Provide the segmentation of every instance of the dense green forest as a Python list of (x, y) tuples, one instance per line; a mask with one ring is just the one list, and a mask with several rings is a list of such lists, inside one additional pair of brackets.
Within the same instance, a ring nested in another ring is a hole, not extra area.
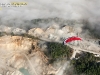
[(68, 59), (72, 56), (73, 50), (73, 49), (67, 46), (62, 44), (63, 43), (52, 42), (48, 42), (47, 45), (47, 47), (49, 51), (48, 51), (50, 55), (53, 59), (64, 58)]
[[(81, 74), (90, 75), (100, 75), (100, 61), (99, 63), (100, 59), (99, 57), (95, 57), (94, 54), (86, 52), (84, 52), (77, 58), (79, 59), (72, 59), (71, 61), (71, 65), (75, 66), (74, 67), (74, 71), (76, 75), (83, 75)], [(71, 57), (73, 53), (73, 49), (67, 46), (60, 43), (52, 42), (48, 42), (47, 45), (49, 52), (49, 53), (52, 58), (53, 59), (57, 59), (62, 58), (62, 59), (66, 57), (66, 59), (70, 59), (70, 57)]]
[(78, 59), (74, 59), (70, 62), (74, 65), (75, 73), (77, 73), (78, 75), (82, 74), (89, 75), (100, 75), (100, 62), (97, 61), (100, 61), (100, 58), (99, 57), (95, 57), (92, 53), (83, 53)]

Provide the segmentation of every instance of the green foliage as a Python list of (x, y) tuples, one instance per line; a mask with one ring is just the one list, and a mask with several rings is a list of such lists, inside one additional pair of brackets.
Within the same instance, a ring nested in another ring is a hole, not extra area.
[(10, 35), (13, 36), (14, 36), (14, 33), (12, 31)]
[(8, 35), (8, 33), (4, 32), (0, 32), (0, 37), (6, 35)]
[(33, 39), (40, 39), (37, 37), (35, 37), (26, 33), (19, 35), (25, 37), (27, 37)]
[(47, 45), (50, 55), (53, 59), (61, 58), (66, 57), (69, 59), (72, 55), (73, 52), (71, 48), (67, 46), (60, 43), (52, 42), (48, 42)]
[(37, 37), (35, 37), (26, 33), (22, 34), (14, 34), (13, 32), (9, 35), (14, 36), (20, 36), (27, 37), (33, 39), (40, 39)]
[(70, 62), (74, 65), (75, 71), (77, 74), (83, 74), (84, 73), (86, 75), (100, 75), (100, 63), (95, 62), (99, 60), (100, 60), (100, 58), (94, 57), (94, 55), (90, 53), (86, 53), (78, 59), (74, 59)]

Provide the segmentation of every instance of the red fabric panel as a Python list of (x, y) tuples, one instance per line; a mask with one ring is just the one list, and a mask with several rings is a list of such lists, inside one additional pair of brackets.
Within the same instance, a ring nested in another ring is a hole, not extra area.
[(77, 37), (71, 37), (65, 40), (66, 43), (77, 40), (83, 40), (81, 38)]

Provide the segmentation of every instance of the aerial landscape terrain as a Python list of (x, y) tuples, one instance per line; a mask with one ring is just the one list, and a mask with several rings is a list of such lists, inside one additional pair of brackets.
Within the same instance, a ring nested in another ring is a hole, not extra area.
[(0, 1), (0, 75), (100, 75), (100, 9), (100, 1), (92, 0), (2, 0), (4, 1)]

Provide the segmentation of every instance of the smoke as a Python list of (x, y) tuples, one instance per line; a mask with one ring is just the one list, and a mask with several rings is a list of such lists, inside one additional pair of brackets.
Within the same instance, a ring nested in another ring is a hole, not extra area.
[[(34, 1), (30, 0), (2, 0), (4, 1), (0, 1), (0, 6), (2, 9), (0, 11), (0, 25), (3, 24), (1, 25), (6, 25), (16, 27), (20, 27), (28, 30), (29, 29), (33, 27), (48, 27), (46, 26), (51, 25), (53, 20), (51, 21), (50, 21), (51, 19), (60, 18), (61, 21), (61, 19), (68, 20), (85, 20), (89, 22), (90, 23), (89, 28), (94, 29), (96, 28), (94, 27), (97, 27), (96, 30), (98, 32), (100, 28), (99, 19), (100, 21), (100, 10), (99, 12), (100, 6), (100, 1), (92, 0), (41, 0), (43, 1), (39, 0), (32, 0)], [(7, 3), (11, 3), (13, 2), (25, 2), (28, 4), (24, 5), (20, 6), (22, 7), (18, 6), (16, 7), (8, 5), (11, 7), (9, 7), (8, 8)], [(3, 3), (6, 3), (5, 7), (1, 4)], [(46, 19), (44, 20), (42, 22), (42, 19)], [(47, 20), (47, 19), (49, 19), (48, 23)], [(45, 23), (46, 21), (47, 23)], [(39, 22), (41, 23), (38, 23)]]

